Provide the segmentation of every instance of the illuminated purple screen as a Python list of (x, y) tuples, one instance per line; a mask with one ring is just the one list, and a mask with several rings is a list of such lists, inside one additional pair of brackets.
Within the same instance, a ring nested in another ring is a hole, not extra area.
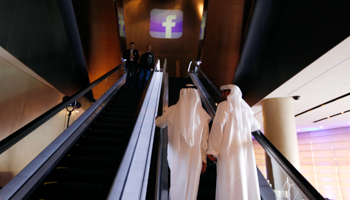
[(155, 38), (163, 38), (172, 39), (179, 38), (182, 36), (183, 28), (183, 14), (181, 10), (170, 10), (156, 9), (152, 9), (150, 19), (150, 35)]

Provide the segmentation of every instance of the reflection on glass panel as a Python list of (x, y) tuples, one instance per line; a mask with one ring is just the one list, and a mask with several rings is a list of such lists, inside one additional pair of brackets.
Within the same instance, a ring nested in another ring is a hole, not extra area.
[[(72, 102), (71, 105), (63, 109), (29, 134), (15, 144), (0, 155), (0, 187), (4, 186), (26, 166), (55, 139), (87, 110), (93, 103), (89, 99), (82, 95), (77, 101), (77, 103)], [(96, 100), (120, 79), (123, 74), (123, 70), (119, 69), (97, 85), (93, 90), (94, 97)], [(49, 97), (53, 96), (51, 90), (46, 90), (42, 93)], [(46, 108), (44, 112), (56, 105), (51, 105), (52, 107)], [(62, 102), (63, 98), (61, 97), (58, 103)], [(34, 95), (30, 96), (24, 96), (28, 99)], [(33, 81), (34, 85), (39, 83)], [(43, 98), (36, 101), (42, 100), (46, 100)], [(27, 87), (31, 87), (31, 85), (27, 85)], [(33, 97), (37, 99), (37, 96)], [(36, 107), (32, 105), (32, 107)]]
[(204, 11), (203, 14), (201, 22), (201, 26), (199, 38), (201, 40), (205, 39), (204, 38), (205, 31), (206, 25), (207, 15), (207, 11)]
[(101, 97), (112, 85), (116, 83), (116, 81), (120, 79), (123, 75), (124, 73), (122, 69), (120, 69), (118, 70), (112, 74), (107, 78), (92, 89), (94, 99), (97, 99)]
[(300, 190), (294, 183), (290, 177), (286, 174), (285, 173), (278, 163), (272, 158), (271, 159), (272, 167), (272, 171), (273, 175), (272, 179), (267, 176), (266, 159), (267, 155), (263, 147), (254, 139), (252, 140), (253, 144), (256, 162), (257, 165), (259, 169), (264, 176), (268, 183), (271, 183), (271, 186), (276, 196), (276, 200), (299, 200), (308, 199), (304, 197)]
[(122, 37), (126, 37), (125, 27), (125, 23), (124, 12), (123, 8), (119, 8), (118, 6), (117, 10), (118, 14), (118, 18), (119, 32), (119, 36)]

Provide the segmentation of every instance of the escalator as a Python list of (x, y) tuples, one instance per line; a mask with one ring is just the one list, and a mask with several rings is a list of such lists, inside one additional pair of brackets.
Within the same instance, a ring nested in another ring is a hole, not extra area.
[(64, 156), (38, 186), (34, 192), (30, 195), (28, 199), (106, 199), (112, 183), (119, 166), (122, 159), (135, 123), (135, 115), (142, 93), (136, 90), (121, 88), (98, 117), (74, 144), (67, 152)]
[[(279, 198), (306, 199), (316, 199), (314, 200), (325, 199), (318, 192), (289, 162), (268, 140), (259, 130), (252, 133), (252, 134), (262, 147), (270, 158), (274, 161), (276, 169), (278, 168), (286, 177), (286, 183), (289, 188), (282, 193), (278, 192), (278, 197), (274, 192), (265, 178), (258, 168), (257, 169), (261, 199), (268, 200)], [(194, 83), (200, 92), (203, 107), (204, 107), (212, 118), (215, 113), (216, 108), (215, 103), (220, 101), (220, 97), (218, 89), (210, 89), (212, 86), (209, 81), (204, 80), (194, 73), (189, 73), (191, 79), (177, 78), (169, 78), (169, 83), (165, 83), (164, 88), (168, 84), (169, 97), (166, 97), (167, 94), (163, 94), (163, 105), (168, 98), (169, 106), (173, 105), (178, 101), (180, 89), (187, 83)], [(168, 190), (170, 186), (169, 176), (164, 175), (168, 173), (166, 157), (163, 152), (166, 152), (167, 134), (166, 127), (163, 131), (164, 135), (162, 140), (159, 150), (158, 165), (158, 187), (156, 190), (157, 199), (168, 200)], [(216, 181), (216, 164), (208, 160), (207, 170), (200, 178), (197, 200), (211, 200), (215, 199)]]
[[(4, 200), (13, 199), (137, 199), (144, 198), (146, 193), (150, 167), (155, 129), (154, 123), (158, 108), (163, 73), (157, 70), (153, 72), (143, 92), (133, 89), (126, 89), (124, 86), (126, 74), (118, 78), (123, 63), (91, 83), (91, 85), (75, 94), (52, 108), (18, 130), (0, 142), (0, 154), (6, 152), (28, 135), (35, 134), (35, 130), (45, 125), (50, 126), (47, 122), (56, 116), (63, 118), (68, 111), (68, 107), (77, 101), (97, 86), (107, 90), (94, 103), (86, 102), (83, 112), (61, 133), (61, 129), (51, 131), (59, 136), (48, 141), (38, 141), (43, 143), (43, 150), (30, 160), (28, 164), (0, 190), (0, 199)], [(45, 134), (46, 129), (40, 133)]]

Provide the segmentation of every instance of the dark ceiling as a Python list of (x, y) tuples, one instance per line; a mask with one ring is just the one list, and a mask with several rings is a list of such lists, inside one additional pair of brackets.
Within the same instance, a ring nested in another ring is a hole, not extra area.
[(245, 41), (240, 61), (235, 75), (235, 79), (234, 83), (241, 87), (245, 99), (251, 107), (279, 86), (343, 40), (350, 35), (350, 1), (340, 0), (342, 1), (304, 1), (300, 0), (292, 1), (276, 1), (256, 1), (248, 32)]
[(69, 96), (80, 90), (85, 88), (90, 84), (78, 33), (71, 1), (40, 1), (42, 0), (28, 1), (12, 0), (10, 1), (1, 1), (0, 12), (0, 23), (1, 27), (0, 36), (0, 46), (10, 53), (36, 73), (64, 94)]

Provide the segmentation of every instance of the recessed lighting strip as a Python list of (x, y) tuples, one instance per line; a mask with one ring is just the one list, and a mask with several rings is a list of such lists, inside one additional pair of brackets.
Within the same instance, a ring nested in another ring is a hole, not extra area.
[(341, 96), (326, 102), (312, 108), (307, 110), (295, 115), (295, 117), (299, 116), (306, 113), (310, 111), (321, 107), (325, 105), (333, 102), (340, 99), (350, 95), (350, 93), (348, 93), (346, 94)]
[(314, 123), (328, 119), (334, 117), (345, 113), (350, 112), (350, 110), (346, 110), (348, 111), (344, 111), (330, 116), (328, 116), (324, 118), (314, 121), (312, 122)]

